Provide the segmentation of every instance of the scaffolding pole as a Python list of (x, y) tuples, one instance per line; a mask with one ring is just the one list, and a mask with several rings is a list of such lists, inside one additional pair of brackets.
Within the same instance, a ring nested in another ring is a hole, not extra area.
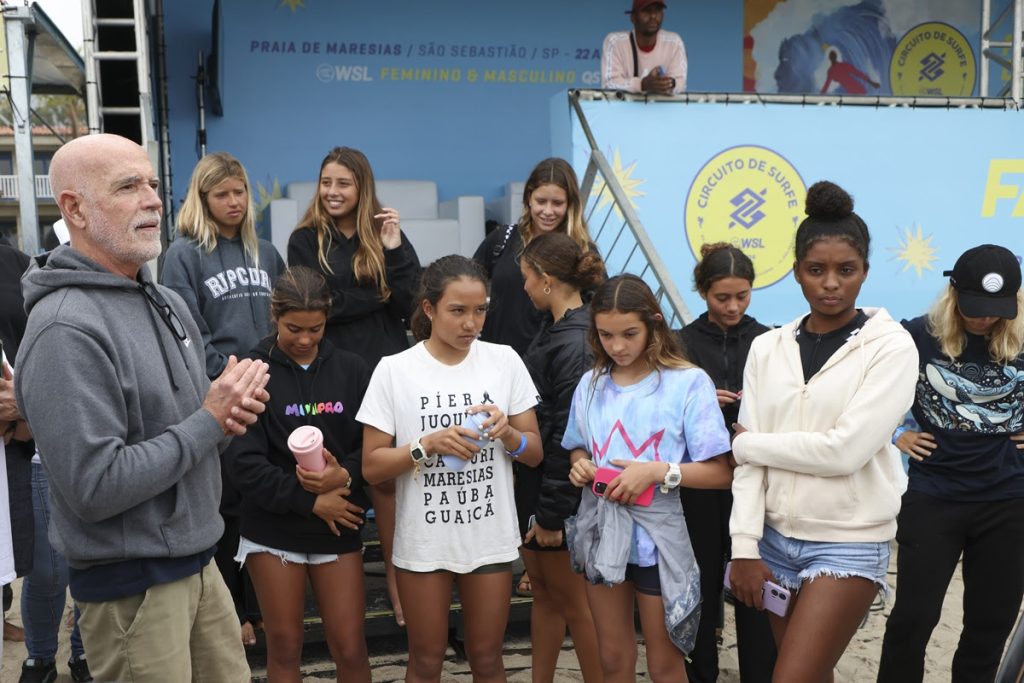
[(8, 55), (9, 83), (15, 144), (15, 161), (17, 168), (19, 214), (19, 241), (21, 250), (31, 255), (39, 252), (40, 239), (34, 177), (34, 165), (32, 145), (31, 100), (32, 63), (34, 43), (34, 33), (27, 28), (35, 23), (31, 8), (23, 6), (4, 7), (3, 12)]
[[(993, 63), (1009, 74), (1008, 83), (998, 90), (997, 97), (1008, 97), (1019, 107), (1021, 103), (1024, 86), (1024, 51), (1022, 49), (1022, 34), (1024, 30), (1024, 0), (1011, 0), (997, 17), (992, 17), (992, 0), (982, 0), (981, 27), (981, 55), (979, 91), (981, 97), (988, 97), (990, 93), (990, 71)], [(997, 39), (996, 33), (1010, 17), (1010, 40)], [(1009, 53), (1004, 55), (999, 52), (1004, 49)]]

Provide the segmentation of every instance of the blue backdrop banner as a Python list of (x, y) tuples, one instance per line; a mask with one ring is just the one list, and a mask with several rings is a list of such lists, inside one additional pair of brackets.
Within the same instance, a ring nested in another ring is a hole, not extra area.
[[(1024, 227), (1024, 142), (1019, 134), (1023, 122), (1021, 112), (992, 109), (908, 108), (766, 104), (582, 102), (583, 110), (598, 145), (608, 158), (693, 314), (705, 310), (692, 285), (692, 271), (702, 243), (728, 241), (740, 247), (754, 260), (757, 275), (751, 313), (766, 323), (784, 323), (808, 309), (792, 276), (794, 233), (804, 214), (805, 189), (819, 179), (833, 180), (851, 193), (872, 234), (870, 272), (859, 301), (862, 306), (886, 306), (897, 318), (923, 314), (947, 281), (942, 275), (965, 249), (985, 242), (1000, 244), (1021, 254), (1020, 230)], [(573, 121), (573, 160), (579, 174), (585, 170), (590, 149), (578, 121)]]

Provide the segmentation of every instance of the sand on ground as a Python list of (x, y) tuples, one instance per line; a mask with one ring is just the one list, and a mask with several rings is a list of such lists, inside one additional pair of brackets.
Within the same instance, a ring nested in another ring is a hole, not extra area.
[[(891, 601), (883, 610), (878, 603), (872, 609), (866, 623), (857, 633), (837, 666), (835, 683), (867, 683), (875, 680), (886, 619), (891, 608)], [(950, 663), (958, 641), (961, 627), (963, 586), (961, 573), (958, 567), (947, 592), (940, 622), (933, 633), (927, 652), (925, 682), (949, 681)], [(720, 683), (739, 683), (734, 620), (731, 608), (727, 606), (723, 643), (720, 649)], [(517, 638), (506, 643), (505, 661), (511, 683), (528, 683), (530, 679), (530, 646), (528, 638)], [(399, 681), (403, 680), (405, 656), (401, 653), (373, 654), (371, 648), (374, 681)], [(0, 670), (0, 683), (16, 683), (26, 652), (23, 643), (5, 642)], [(571, 642), (567, 641), (561, 654), (555, 679), (556, 683), (582, 680)], [(59, 640), (57, 683), (72, 683), (66, 668), (69, 651), (69, 626), (66, 619)], [(334, 667), (329, 661), (308, 661), (303, 664), (304, 681), (322, 682), (333, 678), (329, 673)], [(450, 650), (442, 680), (455, 682), (471, 681), (467, 664), (456, 660)], [(19, 600), (20, 580), (15, 583), (15, 604), (7, 616), (8, 621), (20, 625)], [(647, 681), (642, 646), (637, 671), (637, 681)], [(892, 587), (896, 588), (895, 551), (891, 560), (889, 580)], [(265, 680), (260, 667), (254, 667), (254, 678)]]

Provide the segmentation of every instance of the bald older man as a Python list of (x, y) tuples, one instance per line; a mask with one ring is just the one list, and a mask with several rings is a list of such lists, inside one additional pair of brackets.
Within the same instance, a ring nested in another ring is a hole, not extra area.
[(242, 434), (264, 409), (267, 365), (235, 358), (212, 384), (206, 379), (203, 340), (183, 301), (171, 291), (155, 284), (143, 264), (160, 254), (161, 203), (152, 166), (141, 146), (115, 135), (94, 135), (70, 141), (55, 153), (49, 170), (53, 193), (70, 232), (70, 244), (34, 259), (22, 281), (29, 323), (17, 359), (17, 400), (34, 434), (49, 479), (52, 510), (50, 537), (70, 564), (69, 589), (81, 608), (80, 628), (92, 671), (97, 681), (248, 681), (250, 677), (230, 596), (211, 559), (224, 525), (217, 509), (221, 490), (219, 454), (233, 435)]

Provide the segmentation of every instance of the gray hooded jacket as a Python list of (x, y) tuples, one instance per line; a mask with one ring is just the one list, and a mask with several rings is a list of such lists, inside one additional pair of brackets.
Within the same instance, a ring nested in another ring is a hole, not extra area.
[(183, 325), (188, 339), (180, 341), (144, 294), (139, 281), (152, 282), (145, 267), (136, 281), (111, 273), (69, 246), (62, 246), (33, 260), (22, 281), (29, 324), (17, 358), (16, 398), (33, 431), (49, 479), (52, 513), (50, 540), (76, 569), (132, 559), (185, 557), (208, 550), (218, 542), (224, 526), (217, 509), (222, 486), (218, 453), (229, 442), (213, 415), (201, 407), (209, 386), (200, 332), (181, 298), (162, 286), (158, 289)]

